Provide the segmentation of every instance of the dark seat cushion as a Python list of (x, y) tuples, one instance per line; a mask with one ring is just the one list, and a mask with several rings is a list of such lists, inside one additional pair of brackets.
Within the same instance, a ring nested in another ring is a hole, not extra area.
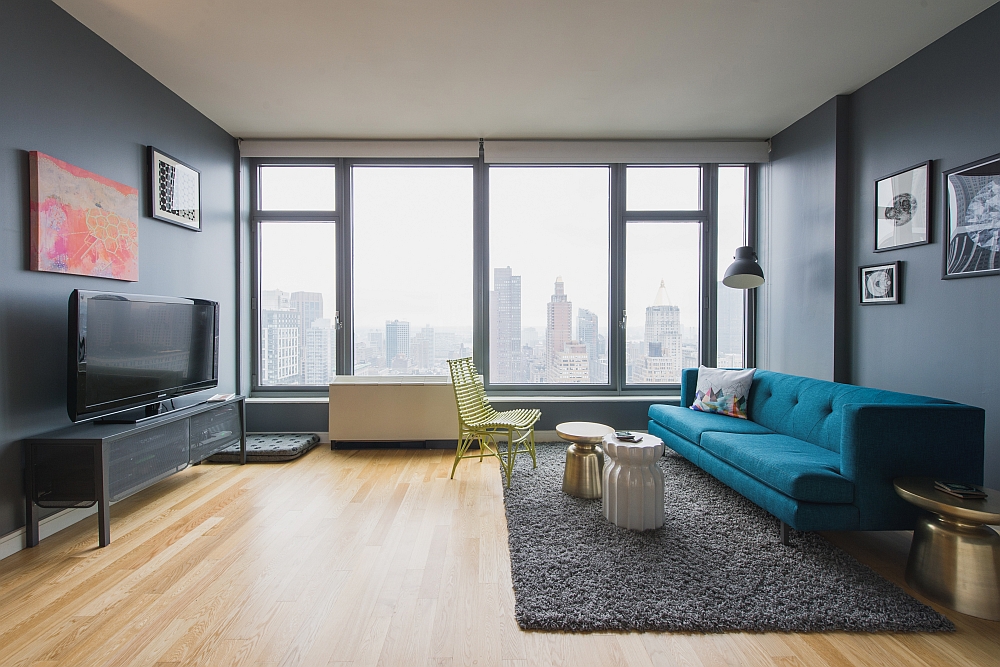
[(854, 499), (854, 484), (840, 474), (840, 456), (826, 449), (792, 437), (777, 434), (763, 435), (753, 435), (713, 432), (705, 432), (700, 443), (705, 450), (778, 491), (798, 500), (825, 503), (851, 503)]
[(656, 404), (650, 406), (648, 413), (650, 418), (669, 430), (695, 444), (699, 444), (702, 434), (710, 431), (739, 434), (750, 434), (759, 435), (772, 434), (770, 430), (751, 421), (722, 415), (702, 412), (680, 407)]

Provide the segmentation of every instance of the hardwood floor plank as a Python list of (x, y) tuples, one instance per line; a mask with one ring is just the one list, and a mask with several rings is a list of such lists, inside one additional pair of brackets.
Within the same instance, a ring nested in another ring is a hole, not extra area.
[[(521, 631), (516, 624), (500, 470), (495, 460), (464, 460), (449, 480), (453, 452), (445, 450), (318, 450), (287, 464), (203, 465), (186, 470), (112, 507), (112, 545), (98, 550), (93, 521), (77, 524), (0, 563), (0, 666), (13, 665), (307, 665), (496, 665), (500, 667), (623, 665), (644, 667), (750, 665), (857, 667), (871, 665), (993, 665), (1000, 662), (1000, 623), (971, 618), (939, 607), (959, 628), (955, 633), (896, 634), (694, 633), (553, 633)], [(825, 537), (906, 590), (903, 574), (910, 533), (829, 533)]]

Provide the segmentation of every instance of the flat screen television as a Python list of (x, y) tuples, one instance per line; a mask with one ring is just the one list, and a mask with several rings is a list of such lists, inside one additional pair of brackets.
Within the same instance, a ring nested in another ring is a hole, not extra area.
[(219, 349), (219, 303), (209, 300), (75, 290), (69, 298), (69, 350), (68, 413), (74, 422), (159, 403), (182, 395), (217, 386)]

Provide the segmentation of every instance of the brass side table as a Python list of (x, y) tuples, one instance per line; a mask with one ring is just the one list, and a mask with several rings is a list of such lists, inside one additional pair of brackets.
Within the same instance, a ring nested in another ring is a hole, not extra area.
[(614, 429), (605, 425), (589, 422), (567, 422), (556, 425), (556, 431), (559, 437), (570, 442), (566, 455), (566, 463), (562, 491), (570, 495), (583, 498), (602, 498), (602, 472), (604, 464), (604, 453), (599, 445), (605, 435), (614, 433)]
[(989, 495), (984, 499), (962, 499), (934, 489), (934, 479), (917, 477), (896, 478), (893, 483), (896, 491), (902, 498), (928, 512), (920, 517), (914, 532), (906, 568), (906, 582), (916, 590), (930, 599), (962, 613), (991, 620), (1000, 620), (1000, 537), (988, 524), (1000, 524), (1000, 491), (979, 487)]

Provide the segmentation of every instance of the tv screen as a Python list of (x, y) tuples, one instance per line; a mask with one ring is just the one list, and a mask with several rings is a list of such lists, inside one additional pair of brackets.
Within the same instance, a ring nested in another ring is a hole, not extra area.
[(205, 300), (76, 290), (70, 297), (70, 340), (69, 415), (76, 421), (155, 403), (218, 385), (218, 302)]

